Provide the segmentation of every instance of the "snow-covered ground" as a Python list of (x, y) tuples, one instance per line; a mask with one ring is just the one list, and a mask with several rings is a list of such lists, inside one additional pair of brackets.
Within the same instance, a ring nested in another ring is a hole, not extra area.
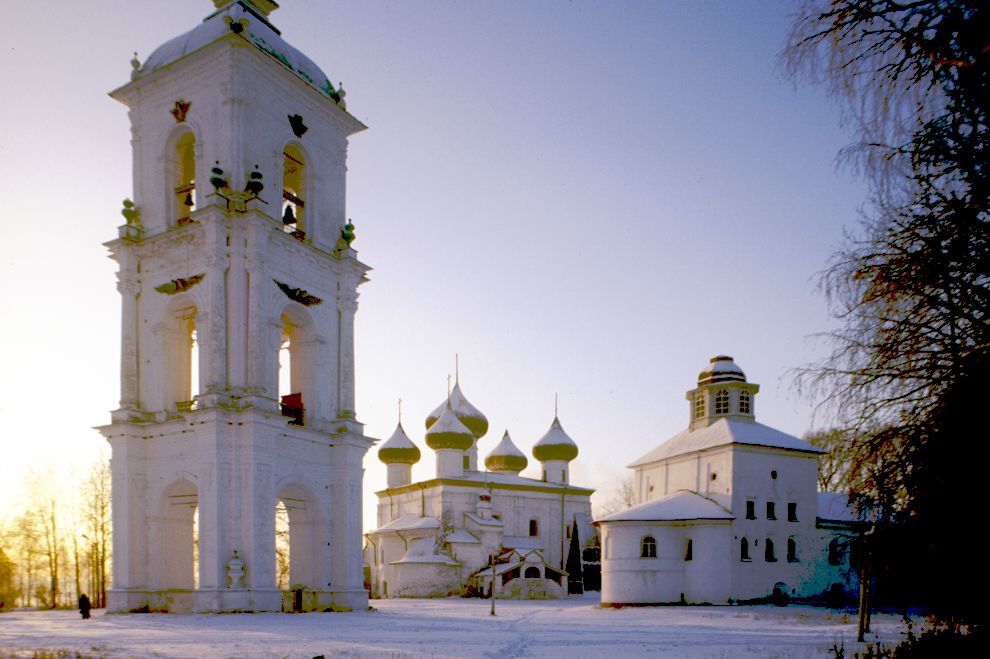
[[(0, 614), (0, 657), (31, 656), (32, 649), (65, 650), (85, 656), (126, 657), (313, 657), (318, 655), (352, 657), (697, 657), (825, 657), (834, 644), (844, 644), (847, 657), (864, 648), (855, 642), (856, 614), (794, 605), (783, 608), (765, 606), (673, 607), (600, 609), (597, 593), (561, 601), (497, 601), (496, 617), (490, 617), (488, 600), (442, 599), (373, 600), (374, 611), (352, 613), (181, 615), (156, 614), (106, 615), (101, 610), (84, 622), (75, 611), (16, 611)], [(905, 627), (897, 615), (873, 615), (873, 636), (890, 645), (901, 637)]]

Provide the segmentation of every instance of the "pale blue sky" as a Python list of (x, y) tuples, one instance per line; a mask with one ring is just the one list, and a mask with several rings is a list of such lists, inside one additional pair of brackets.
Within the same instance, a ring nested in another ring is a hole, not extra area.
[[(491, 419), (491, 432), (480, 442), (482, 458), (507, 428), (526, 454), (552, 420), (554, 392), (560, 392), (560, 421), (582, 449), (572, 480), (605, 489), (625, 473), (624, 466), (682, 428), (688, 420), (684, 393), (711, 355), (729, 353), (762, 389), (756, 400), (758, 420), (799, 436), (811, 427), (811, 406), (793, 393), (786, 372), (821, 352), (806, 338), (830, 324), (812, 278), (854, 223), (865, 187), (833, 165), (836, 152), (849, 140), (822, 92), (782, 80), (775, 59), (784, 43), (791, 2), (378, 2), (285, 2), (271, 17), (287, 39), (346, 87), (349, 110), (370, 127), (350, 144), (348, 213), (356, 225), (359, 256), (374, 269), (362, 291), (357, 330), (358, 414), (371, 436), (388, 437), (396, 422), (396, 398), (403, 397), (405, 428), (425, 452), (415, 478), (433, 474), (433, 455), (423, 444), (423, 418), (443, 399), (456, 352), (460, 352), (462, 390)], [(1, 11), (0, 97), (0, 300), (3, 306), (0, 436), (6, 458), (0, 466), (3, 482), (43, 455), (80, 462), (104, 444), (92, 427), (106, 422), (117, 401), (119, 311), (112, 266), (101, 243), (115, 236), (121, 199), (131, 195), (129, 128), (125, 109), (105, 95), (128, 80), (132, 51), (143, 60), (159, 44), (195, 26), (213, 7), (209, 1), (93, 2), (6, 3)], [(372, 452), (366, 462), (366, 492), (384, 486), (384, 469)]]

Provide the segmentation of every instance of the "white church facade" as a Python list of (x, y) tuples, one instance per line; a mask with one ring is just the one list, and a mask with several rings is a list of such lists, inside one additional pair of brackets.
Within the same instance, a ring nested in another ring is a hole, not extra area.
[(690, 410), (689, 427), (631, 464), (638, 505), (597, 520), (602, 542), (602, 604), (607, 605), (674, 603), (718, 603), (765, 598), (813, 597), (850, 592), (857, 586), (849, 564), (848, 542), (861, 528), (843, 495), (817, 493), (817, 458), (821, 451), (804, 441), (755, 421), (755, 396), (760, 386), (749, 382), (730, 356), (718, 356), (699, 375), (696, 388), (686, 392)]
[(483, 471), (478, 464), (478, 441), (488, 432), (488, 419), (463, 396), (458, 382), (447, 399), (427, 418), (425, 442), (436, 454), (436, 478), (411, 483), (411, 468), (422, 455), (399, 423), (394, 434), (379, 449), (378, 456), (388, 469), (387, 489), (378, 492), (377, 528), (366, 534), (365, 557), (372, 597), (422, 597), (491, 592), (493, 582), (496, 597), (540, 599), (564, 598), (577, 582), (568, 582), (567, 565), (580, 560), (580, 550), (595, 533), (591, 523), (590, 489), (570, 484), (569, 464), (578, 454), (578, 448), (555, 417), (548, 432), (533, 446), (533, 456), (542, 464), (541, 480), (521, 476), (529, 461), (506, 433), (485, 458)]
[[(348, 610), (368, 607), (362, 572), (362, 459), (373, 443), (355, 417), (354, 321), (359, 287), (368, 270), (351, 247), (354, 231), (344, 213), (347, 138), (366, 127), (346, 111), (342, 93), (313, 62), (285, 41), (268, 16), (278, 5), (270, 0), (215, 0), (216, 10), (192, 30), (160, 46), (141, 64), (135, 57), (131, 81), (110, 94), (129, 108), (134, 162), (133, 201), (125, 200), (125, 223), (108, 246), (117, 265), (121, 299), (121, 404), (101, 431), (112, 446), (113, 530), (113, 587), (109, 594), (110, 611)], [(276, 507), (281, 503), (288, 510), (291, 594), (276, 583)]]

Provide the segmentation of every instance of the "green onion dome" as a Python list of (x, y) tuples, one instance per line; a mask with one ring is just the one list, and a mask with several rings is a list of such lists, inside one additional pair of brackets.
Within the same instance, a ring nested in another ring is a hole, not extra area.
[(461, 391), (459, 383), (456, 383), (450, 393), (449, 402), (445, 401), (432, 412), (426, 419), (426, 428), (429, 430), (442, 414), (449, 403), (449, 405), (460, 422), (467, 427), (476, 441), (487, 433), (489, 427), (489, 423), (485, 415), (467, 400)]
[(435, 450), (448, 449), (467, 450), (473, 445), (475, 440), (470, 430), (458, 419), (451, 406), (447, 405), (439, 416), (426, 432), (426, 442), (429, 447)]
[(559, 419), (555, 416), (550, 428), (544, 436), (536, 442), (533, 448), (533, 456), (541, 462), (550, 460), (565, 461), (570, 461), (578, 456), (578, 447), (562, 428)]
[(400, 422), (391, 436), (379, 449), (378, 454), (379, 460), (385, 464), (396, 463), (415, 464), (421, 459), (421, 451), (410, 439), (404, 431)]
[(503, 438), (497, 446), (489, 453), (485, 459), (485, 464), (488, 469), (494, 472), (507, 472), (518, 473), (527, 467), (528, 461), (526, 457), (514, 444), (509, 435), (508, 431), (505, 431)]

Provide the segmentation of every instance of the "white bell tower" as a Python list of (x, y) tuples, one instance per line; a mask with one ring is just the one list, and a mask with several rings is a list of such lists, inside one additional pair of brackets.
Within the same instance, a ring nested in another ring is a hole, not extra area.
[[(372, 442), (354, 416), (354, 324), (358, 288), (368, 270), (350, 246), (355, 234), (345, 215), (346, 150), (349, 136), (366, 127), (346, 111), (343, 95), (314, 63), (282, 39), (268, 15), (278, 4), (269, 0), (214, 0), (215, 11), (189, 32), (158, 47), (142, 65), (135, 57), (131, 81), (110, 95), (128, 107), (132, 130), (134, 188), (118, 238), (106, 244), (119, 267), (118, 288), (122, 297), (120, 407), (101, 430), (112, 446), (114, 554), (110, 609), (187, 611), (364, 609), (368, 603), (362, 575), (362, 459)], [(276, 539), (276, 510), (284, 506), (289, 528)]]

